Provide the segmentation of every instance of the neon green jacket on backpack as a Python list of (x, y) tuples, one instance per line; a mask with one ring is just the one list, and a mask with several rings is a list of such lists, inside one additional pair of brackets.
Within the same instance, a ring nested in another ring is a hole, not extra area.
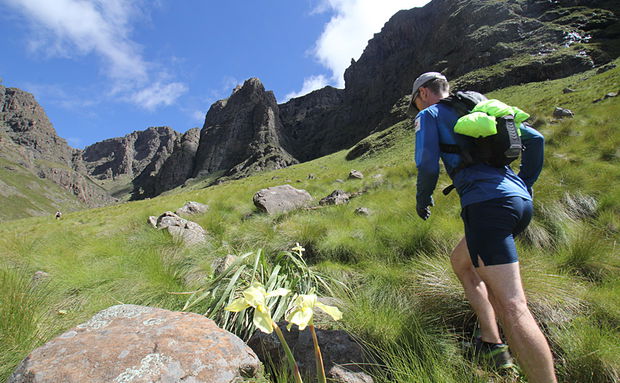
[[(517, 107), (510, 106), (496, 99), (479, 102), (470, 113), (459, 118), (453, 130), (457, 133), (476, 138), (481, 137), (486, 137), (497, 134), (497, 126), (496, 117), (503, 117), (509, 115), (514, 115), (515, 126), (519, 126), (531, 116)], [(517, 130), (520, 136), (520, 129)]]

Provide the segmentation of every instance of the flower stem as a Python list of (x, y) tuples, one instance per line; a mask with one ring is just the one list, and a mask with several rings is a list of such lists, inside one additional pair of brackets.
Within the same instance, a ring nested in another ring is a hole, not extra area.
[(314, 325), (309, 323), (310, 332), (311, 332), (314, 345), (315, 356), (316, 368), (317, 379), (319, 383), (326, 383), (326, 378), (323, 361)]
[(303, 383), (297, 363), (295, 361), (293, 354), (288, 345), (279, 326), (273, 321), (273, 327), (283, 347), (289, 363), (289, 366), (294, 376), (295, 383)]

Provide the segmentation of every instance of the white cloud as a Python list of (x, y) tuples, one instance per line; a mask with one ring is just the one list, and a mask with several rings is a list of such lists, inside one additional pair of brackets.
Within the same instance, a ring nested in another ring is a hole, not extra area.
[(187, 87), (181, 83), (175, 82), (167, 84), (164, 84), (157, 82), (135, 93), (131, 97), (131, 101), (149, 110), (153, 110), (160, 105), (170, 105), (180, 96), (187, 91)]
[(374, 33), (378, 33), (391, 16), (401, 9), (408, 9), (425, 5), (430, 0), (385, 0), (381, 1), (371, 0), (324, 0), (315, 8), (314, 13), (320, 12), (331, 11), (335, 13), (325, 27), (322, 34), (316, 43), (313, 53), (320, 63), (331, 71), (330, 81), (338, 87), (344, 87), (344, 71), (350, 64), (352, 59), (358, 59)]
[[(111, 81), (112, 95), (120, 94), (122, 99), (130, 100), (142, 107), (152, 109), (160, 104), (169, 105), (174, 101), (171, 97), (180, 95), (186, 90), (186, 86), (175, 81), (168, 84), (152, 83), (153, 74), (149, 72), (155, 65), (146, 61), (141, 55), (141, 47), (130, 39), (131, 22), (138, 18), (144, 17), (141, 7), (141, 0), (4, 0), (11, 6), (23, 14), (30, 22), (32, 29), (31, 39), (29, 43), (30, 48), (38, 52), (43, 52), (50, 56), (58, 56), (68, 58), (92, 54), (99, 56), (103, 63), (103, 72)], [(174, 92), (166, 96), (157, 91), (166, 89)], [(146, 99), (149, 94), (156, 97), (153, 99)], [(145, 7), (152, 4), (145, 2)]]
[(324, 87), (329, 84), (329, 80), (323, 75), (315, 75), (317, 76), (312, 76), (305, 79), (302, 88), (299, 92), (292, 92), (286, 95), (285, 100), (286, 102), (292, 98), (299, 97), (309, 93), (313, 91)]
[(196, 110), (191, 113), (194, 122), (200, 122), (200, 123), (204, 122), (205, 118), (205, 112), (197, 110)]

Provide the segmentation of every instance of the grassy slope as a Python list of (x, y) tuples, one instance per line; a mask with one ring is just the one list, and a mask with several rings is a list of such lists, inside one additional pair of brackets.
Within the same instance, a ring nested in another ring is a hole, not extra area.
[(6, 159), (0, 157), (0, 207), (0, 221), (5, 221), (23, 218), (27, 216), (52, 216), (58, 209), (64, 212), (83, 209), (84, 205), (75, 197), (50, 180), (39, 178), (30, 171), (17, 164)]
[[(349, 162), (344, 151), (307, 163), (204, 189), (181, 189), (159, 198), (69, 214), (60, 223), (44, 217), (15, 221), (0, 230), (0, 382), (28, 352), (60, 332), (89, 318), (97, 311), (119, 302), (152, 305), (177, 310), (182, 308), (186, 297), (167, 293), (197, 289), (211, 278), (211, 260), (220, 256), (263, 248), (269, 253), (291, 247), (296, 241), (306, 246), (308, 263), (352, 286), (355, 295), (343, 294), (344, 326), (381, 355), (381, 362), (390, 369), (373, 372), (378, 381), (421, 382), (487, 381), (494, 373), (473, 366), (461, 354), (458, 344), (470, 334), (475, 320), (449, 267), (447, 255), (462, 234), (457, 195), (437, 196), (432, 218), (424, 223), (414, 214), (415, 170), (412, 161), (413, 132), (408, 121), (368, 138), (380, 150)], [(620, 378), (620, 297), (619, 256), (616, 244), (620, 231), (620, 139), (617, 122), (620, 118), (620, 98), (611, 98), (593, 105), (592, 101), (620, 88), (620, 68), (598, 75), (592, 72), (557, 81), (531, 84), (500, 90), (491, 95), (529, 110), (537, 127), (547, 136), (547, 163), (536, 189), (537, 216), (520, 245), (524, 281), (532, 307), (550, 337), (558, 363), (558, 370), (563, 381), (610, 382)], [(271, 217), (256, 213), (251, 197), (258, 189), (285, 183), (308, 190), (317, 200), (338, 188), (351, 192), (366, 189), (366, 193), (344, 206), (297, 212)], [(193, 219), (209, 231), (209, 244), (188, 250), (177, 246), (165, 233), (155, 231), (146, 224), (146, 217), (177, 208), (190, 199), (211, 205), (208, 213)], [(574, 119), (555, 121), (550, 117), (554, 106), (570, 108), (577, 114)], [(47, 282), (36, 284), (29, 279), (39, 269), (53, 275)], [(351, 168), (364, 172), (364, 180), (345, 180)], [(355, 208), (365, 206), (374, 212), (368, 217), (354, 215)], [(562, 88), (570, 86), (578, 92), (563, 95)], [(513, 377), (495, 377), (497, 382), (515, 381)], [(443, 174), (439, 187), (449, 184)]]

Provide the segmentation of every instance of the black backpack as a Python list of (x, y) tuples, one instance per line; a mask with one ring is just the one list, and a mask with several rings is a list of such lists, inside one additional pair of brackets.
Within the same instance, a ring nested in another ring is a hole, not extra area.
[[(472, 137), (457, 133), (456, 132), (458, 145), (451, 145), (441, 144), (440, 148), (443, 152), (460, 154), (463, 158), (463, 163), (459, 170), (465, 167), (480, 163), (484, 163), (491, 166), (500, 168), (510, 164), (518, 158), (523, 149), (522, 143), (515, 124), (513, 116), (510, 115), (497, 118), (497, 133), (486, 137)], [(438, 102), (448, 105), (458, 112), (459, 117), (470, 113), (473, 108), (479, 103), (488, 99), (480, 93), (469, 91), (464, 92), (458, 92)]]
[[(458, 171), (475, 164), (483, 163), (494, 167), (503, 168), (517, 159), (523, 150), (523, 146), (512, 115), (496, 118), (497, 124), (497, 133), (486, 137), (473, 137), (455, 133), (457, 145), (440, 144), (441, 152), (459, 154), (462, 158), (462, 164), (451, 174), (452, 178)], [(449, 106), (455, 110), (460, 117), (469, 114), (478, 103), (488, 100), (485, 96), (479, 93), (471, 91), (457, 92), (438, 102)], [(442, 191), (446, 195), (454, 189), (454, 185), (450, 185)]]

